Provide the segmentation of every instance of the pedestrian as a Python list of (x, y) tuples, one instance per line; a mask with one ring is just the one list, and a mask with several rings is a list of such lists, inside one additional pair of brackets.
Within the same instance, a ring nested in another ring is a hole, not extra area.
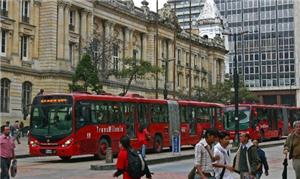
[(232, 172), (234, 171), (233, 167), (230, 164), (231, 161), (230, 156), (230, 150), (228, 146), (230, 141), (230, 137), (228, 133), (224, 132), (220, 132), (219, 137), (219, 141), (214, 147), (214, 156), (218, 156), (221, 158), (213, 163), (215, 174), (216, 179), (234, 179), (234, 178), (231, 173)]
[(37, 94), (36, 96), (43, 95), (44, 91), (44, 89), (40, 89), (40, 90)]
[(20, 137), (24, 137), (24, 130), (23, 132), (24, 128), (24, 124), (23, 121), (21, 121), (19, 127), (20, 133)]
[[(120, 150), (117, 159), (116, 167), (117, 171), (113, 174), (113, 177), (117, 177), (123, 174), (123, 179), (134, 179), (129, 172), (128, 168), (129, 164), (129, 160), (128, 158), (130, 150), (132, 150), (132, 148), (130, 143), (130, 139), (128, 136), (125, 136), (121, 137), (119, 146)], [(146, 163), (144, 163), (145, 165), (145, 170), (146, 178), (151, 179), (151, 174), (148, 167)], [(137, 170), (136, 168), (135, 170)]]
[(15, 139), (16, 141), (17, 139), (17, 143), (20, 144), (21, 144), (20, 141), (20, 127), (19, 122), (20, 121), (16, 120), (13, 126), (13, 131), (14, 129), (13, 136)]
[(149, 140), (150, 140), (150, 136), (148, 131), (146, 127), (143, 127), (145, 126), (141, 124), (137, 133), (137, 135), (138, 141), (141, 147), (140, 150), (140, 152), (145, 159), (146, 156), (146, 146)]
[(0, 146), (1, 164), (1, 179), (8, 179), (10, 178), (9, 174), (9, 170), (12, 158), (13, 159), (15, 159), (15, 151), (14, 153), (15, 145), (12, 137), (9, 136), (10, 130), (11, 129), (7, 126), (3, 125), (4, 126), (1, 126)]
[(257, 151), (259, 158), (261, 162), (261, 163), (258, 170), (256, 175), (256, 179), (260, 179), (263, 173), (263, 168), (264, 166), (265, 175), (268, 176), (269, 174), (268, 172), (269, 168), (266, 156), (264, 151), (259, 147), (259, 143), (258, 140), (253, 140), (253, 144), (257, 147)]
[(284, 154), (286, 154), (286, 156), (289, 152), (289, 159), (292, 159), (293, 162), (292, 162), (295, 173), (297, 179), (300, 179), (300, 120), (296, 121), (294, 121), (293, 126), (294, 129), (292, 133), (288, 136), (284, 145)]
[(204, 134), (204, 138), (202, 139), (196, 144), (195, 149), (195, 168), (196, 170), (194, 179), (213, 179), (215, 178), (213, 166), (213, 162), (220, 159), (220, 157), (218, 156), (213, 156), (212, 144), (215, 143), (218, 138), (218, 131), (215, 129), (207, 129)]
[(235, 155), (233, 164), (234, 170), (240, 173), (240, 178), (243, 179), (254, 179), (260, 166), (260, 161), (259, 157), (257, 153), (257, 147), (251, 142), (250, 137), (248, 133), (242, 133), (240, 136), (240, 141), (241, 143)]

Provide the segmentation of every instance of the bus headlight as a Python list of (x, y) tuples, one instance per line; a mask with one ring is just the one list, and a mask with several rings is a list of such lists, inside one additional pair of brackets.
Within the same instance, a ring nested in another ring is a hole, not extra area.
[(68, 139), (67, 142), (66, 140), (64, 144), (62, 144), (62, 147), (66, 147), (71, 144), (71, 143), (73, 139), (71, 138), (72, 139)]
[(31, 148), (32, 147), (33, 147), (37, 146), (38, 142), (37, 140), (33, 141), (34, 140), (30, 141)]

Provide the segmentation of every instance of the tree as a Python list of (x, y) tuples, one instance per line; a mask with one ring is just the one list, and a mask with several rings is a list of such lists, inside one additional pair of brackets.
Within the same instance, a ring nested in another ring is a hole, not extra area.
[[(234, 103), (234, 94), (232, 90), (233, 84), (233, 82), (229, 80), (225, 80), (223, 84), (219, 82), (215, 85), (210, 85), (207, 89), (203, 88), (199, 88), (195, 89), (196, 93), (195, 97), (193, 98), (201, 101), (214, 102), (227, 104), (225, 103)], [(252, 92), (251, 92), (245, 87), (244, 86), (242, 82), (240, 82), (239, 85), (239, 102), (254, 102), (258, 99), (256, 95)]]
[(124, 96), (125, 95), (126, 95), (131, 85), (133, 80), (135, 77), (140, 78), (146, 79), (146, 75), (149, 74), (154, 74), (160, 72), (161, 70), (160, 68), (155, 66), (151, 65), (151, 63), (146, 61), (138, 60), (134, 58), (124, 58), (126, 59), (122, 59), (123, 67), (121, 70), (117, 71), (114, 72), (115, 75), (124, 78), (128, 78), (126, 87), (125, 85), (123, 91), (120, 95)]
[[(96, 66), (91, 59), (91, 58), (88, 54), (84, 54), (82, 58), (79, 62), (75, 70), (75, 72), (72, 78), (73, 83), (69, 85), (70, 90), (73, 91), (88, 91), (88, 88), (91, 88), (90, 89), (98, 94), (102, 92), (102, 87), (98, 84), (100, 84), (97, 74), (97, 68)], [(78, 84), (78, 82), (82, 82), (84, 84)]]

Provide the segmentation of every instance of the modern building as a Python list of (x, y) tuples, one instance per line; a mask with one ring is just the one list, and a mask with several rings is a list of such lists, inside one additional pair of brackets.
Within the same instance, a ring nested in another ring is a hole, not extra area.
[[(236, 33), (246, 31), (245, 35), (237, 37), (237, 49), (238, 71), (241, 80), (243, 80), (246, 87), (253, 91), (260, 97), (260, 101), (267, 104), (275, 104), (300, 105), (299, 77), (299, 52), (297, 44), (299, 40), (297, 36), (299, 29), (297, 23), (300, 16), (298, 14), (300, 9), (299, 5), (300, 1), (286, 0), (222, 0), (215, 0), (216, 5), (217, 4), (222, 16), (227, 19), (229, 28), (232, 33)], [(233, 75), (234, 43), (234, 39), (232, 35), (229, 39), (230, 54), (229, 52), (229, 63), (230, 75)]]
[[(167, 89), (170, 97), (185, 94), (196, 87), (205, 87), (212, 83), (223, 80), (224, 56), (227, 52), (224, 48), (222, 42), (216, 39), (207, 39), (193, 35), (190, 41), (189, 33), (173, 31), (177, 21), (169, 20), (175, 17), (170, 7), (166, 6), (160, 10), (160, 16), (157, 24), (157, 14), (149, 10), (148, 3), (144, 0), (141, 8), (136, 8), (131, 0), (98, 1), (86, 0), (49, 0), (45, 1), (39, 0), (0, 0), (1, 4), (0, 42), (1, 56), (1, 101), (0, 116), (2, 122), (8, 120), (22, 120), (22, 110), (24, 106), (31, 103), (32, 99), (42, 87), (46, 93), (69, 92), (69, 86), (72, 82), (72, 75), (77, 64), (84, 51), (84, 47), (95, 37), (103, 37), (108, 38), (115, 36), (120, 42), (111, 55), (111, 68), (122, 67), (122, 58), (129, 57), (135, 57), (140, 60), (146, 60), (163, 68), (168, 74), (167, 80), (164, 73), (159, 74), (156, 87), (156, 79), (135, 79), (129, 92), (138, 93), (146, 97), (155, 98), (157, 90), (159, 98), (162, 98), (165, 81), (167, 82)], [(127, 80), (112, 76), (103, 82), (105, 91), (114, 94), (120, 94)], [(189, 57), (190, 45), (191, 43), (191, 61)], [(158, 28), (158, 39), (155, 33)], [(170, 61), (167, 65), (163, 61)], [(156, 38), (158, 45), (156, 49)]]
[[(299, 47), (299, 25), (300, 1), (292, 0), (214, 0), (223, 18), (228, 24), (228, 30), (234, 33), (246, 31), (248, 32), (242, 36), (237, 36), (237, 49), (238, 71), (240, 79), (244, 82), (245, 86), (258, 95), (261, 103), (272, 104), (300, 105), (300, 89), (299, 91), (300, 75), (299, 59), (300, 55)], [(189, 11), (189, 0), (169, 0), (173, 7), (176, 2), (176, 13), (179, 19), (185, 19), (182, 25), (184, 27), (186, 23), (189, 23), (189, 19), (183, 17), (188, 17)], [(229, 42), (228, 46), (230, 51), (229, 55), (229, 73), (232, 78), (233, 74), (233, 62), (235, 53), (234, 48), (234, 37), (228, 37)], [(191, 1), (195, 4), (200, 4), (194, 12), (199, 12), (198, 17), (206, 0), (198, 0), (197, 2)], [(196, 13), (191, 16), (195, 19), (197, 15)]]

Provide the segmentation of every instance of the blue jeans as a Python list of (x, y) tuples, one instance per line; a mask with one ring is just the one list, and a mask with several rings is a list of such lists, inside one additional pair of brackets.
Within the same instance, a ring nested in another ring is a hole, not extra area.
[(143, 158), (145, 158), (146, 150), (146, 145), (144, 143), (141, 147), (140, 152)]
[(1, 179), (8, 179), (10, 178), (9, 173), (9, 171), (11, 160), (6, 158), (1, 157)]

